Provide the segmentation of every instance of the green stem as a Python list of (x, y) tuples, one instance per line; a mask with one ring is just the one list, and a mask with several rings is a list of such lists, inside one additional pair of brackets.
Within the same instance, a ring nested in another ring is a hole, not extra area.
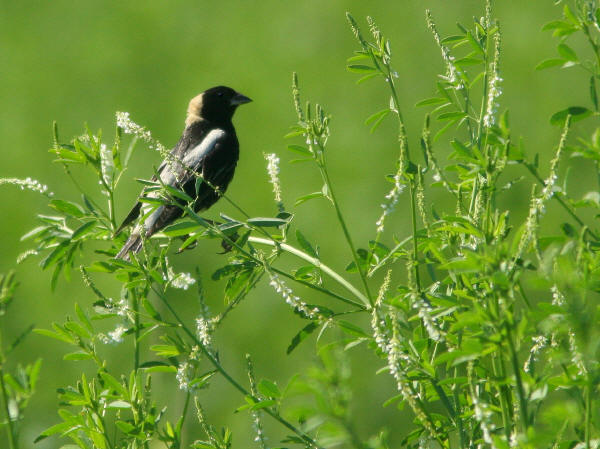
[(134, 370), (137, 372), (139, 368), (139, 336), (140, 332), (139, 311), (139, 300), (136, 293), (135, 288), (130, 288), (129, 290), (131, 297), (133, 311), (134, 315), (133, 320), (134, 318)]
[(181, 416), (180, 420), (181, 424), (179, 427), (181, 438), (179, 442), (179, 446), (177, 447), (184, 447), (183, 436), (181, 430), (183, 428), (184, 422), (186, 418), (189, 407), (189, 406), (191, 395), (190, 391), (187, 391), (183, 410)]
[(371, 277), (375, 272), (386, 264), (389, 259), (393, 257), (393, 255), (410, 241), (414, 239), (411, 237), (407, 237), (400, 242), (393, 248), (389, 251), (387, 255), (380, 260), (380, 262), (369, 271), (368, 276)]
[[(260, 403), (259, 399), (255, 397), (229, 374), (223, 367), (218, 360), (202, 343), (197, 337), (185, 324), (170, 304), (162, 292), (153, 287), (153, 291), (157, 294), (159, 298), (167, 308), (179, 324), (180, 327), (188, 336), (200, 349), (214, 367), (232, 386), (245, 396), (252, 398), (255, 402)], [(262, 410), (293, 432), (312, 448), (319, 449), (323, 449), (307, 434), (293, 425), (282, 417), (275, 411), (268, 407), (262, 408)]]
[(498, 390), (501, 408), (502, 419), (506, 441), (511, 441), (511, 429), (509, 409), (509, 404), (507, 400), (507, 396), (508, 392), (506, 386), (504, 385), (505, 373), (502, 359), (498, 360), (498, 357), (492, 357), (492, 365), (495, 377), (500, 379), (502, 383), (500, 386), (497, 386)]
[(4, 410), (6, 416), (6, 420), (8, 424), (8, 433), (9, 449), (17, 449), (17, 442), (14, 429), (13, 422), (10, 416), (8, 396), (4, 379), (4, 374), (3, 365), (0, 365), (0, 386), (3, 400)]
[(591, 428), (592, 412), (592, 398), (593, 382), (590, 375), (588, 375), (586, 390), (585, 403), (585, 435), (586, 449), (590, 449)]
[[(564, 201), (558, 192), (553, 195), (553, 198), (557, 200), (565, 210), (576, 222), (576, 223), (582, 227), (585, 227), (586, 225)], [(528, 170), (541, 185), (545, 188), (545, 183), (543, 179), (539, 175), (536, 169), (530, 164), (525, 162), (524, 165)], [(598, 236), (591, 230), (587, 228), (587, 232), (596, 240), (598, 240)]]
[[(300, 250), (285, 243), (280, 243), (270, 240), (257, 237), (249, 237), (248, 241), (251, 242), (277, 247), (306, 261), (318, 268), (328, 275), (355, 296), (363, 302), (367, 309), (371, 308), (370, 300), (345, 279), (332, 269), (317, 259), (307, 254)], [(353, 302), (353, 304), (362, 307), (361, 305)]]
[[(282, 271), (271, 266), (271, 270), (298, 283), (319, 291), (349, 304), (356, 306), (362, 309), (369, 308), (368, 299), (350, 284), (338, 275), (346, 284), (347, 289), (349, 285), (359, 295), (358, 298), (365, 303), (365, 306), (321, 287), (298, 279)], [(208, 227), (216, 232), (233, 247), (234, 247), (241, 253), (258, 264), (262, 265), (264, 261), (259, 259), (247, 251), (229, 236), (225, 234), (216, 226), (208, 224), (208, 222), (200, 217), (192, 210), (188, 206), (183, 210), (193, 219), (203, 226)], [(262, 243), (279, 248), (285, 245), (285, 249), (309, 261), (318, 267), (322, 266), (319, 260), (314, 258), (291, 246), (277, 241), (270, 236), (268, 239), (262, 239), (255, 237), (249, 237), (248, 241), (255, 241), (258, 243)], [(331, 273), (337, 274), (333, 270), (329, 269)]]
[(507, 334), (507, 339), (510, 352), (512, 366), (515, 376), (517, 390), (517, 394), (519, 402), (522, 421), (522, 430), (525, 434), (529, 426), (529, 418), (527, 404), (527, 400), (524, 389), (516, 350), (514, 343), (510, 324), (506, 321), (505, 326)]
[[(458, 425), (459, 443), (461, 449), (466, 449), (466, 437), (463, 422), (461, 409), (460, 398), (459, 386), (455, 382), (453, 389), (453, 393), (454, 401), (456, 409), (456, 421)], [(454, 372), (454, 379), (458, 378), (458, 367), (455, 367)]]
[[(367, 299), (366, 306), (370, 309), (374, 303), (369, 289), (365, 272), (358, 258), (358, 255), (347, 227), (333, 189), (326, 166), (324, 163), (318, 165), (322, 173), (328, 189), (329, 195), (335, 209), (338, 220), (341, 226), (347, 242), (351, 250), (354, 261), (359, 273)], [(363, 300), (364, 295), (360, 295), (363, 296), (360, 300)]]
[(418, 266), (418, 252), (417, 229), (417, 215), (415, 199), (416, 192), (415, 191), (415, 182), (413, 177), (410, 181), (411, 211), (412, 231), (413, 239), (413, 265), (416, 285), (417, 289), (417, 293), (421, 294), (421, 287), (419, 271)]

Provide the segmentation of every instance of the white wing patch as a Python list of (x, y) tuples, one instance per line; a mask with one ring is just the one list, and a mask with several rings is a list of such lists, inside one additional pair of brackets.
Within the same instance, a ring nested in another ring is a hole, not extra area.
[[(221, 129), (216, 129), (212, 130), (203, 138), (201, 142), (186, 153), (181, 161), (174, 161), (168, 162), (161, 173), (160, 178), (163, 184), (171, 186), (175, 186), (177, 179), (173, 169), (180, 172), (184, 168), (187, 170), (195, 170), (203, 158), (213, 151), (218, 141), (225, 136), (225, 132)], [(144, 222), (144, 227), (147, 231), (155, 224), (164, 209), (164, 206), (160, 206), (149, 215)], [(142, 208), (142, 214), (146, 215), (153, 209), (153, 205), (145, 204)], [(158, 197), (158, 192), (151, 192), (147, 197), (154, 198)]]

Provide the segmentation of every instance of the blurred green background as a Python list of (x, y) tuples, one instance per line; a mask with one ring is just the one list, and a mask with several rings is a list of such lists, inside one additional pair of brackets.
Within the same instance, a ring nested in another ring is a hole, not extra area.
[[(373, 237), (381, 200), (390, 187), (382, 177), (393, 171), (397, 153), (394, 123), (386, 121), (373, 136), (363, 124), (365, 118), (388, 105), (387, 89), (379, 80), (355, 86), (357, 76), (345, 71), (345, 61), (357, 47), (343, 14), (349, 10), (363, 27), (365, 15), (372, 15), (392, 43), (394, 65), (399, 74), (399, 92), (412, 148), (416, 154), (425, 111), (412, 105), (433, 94), (437, 74), (445, 72), (439, 52), (425, 24), (425, 9), (430, 7), (442, 37), (456, 33), (456, 22), (468, 23), (483, 14), (483, 2), (462, 0), (348, 1), (157, 1), (133, 2), (0, 1), (0, 136), (2, 144), (0, 177), (32, 177), (47, 185), (60, 198), (80, 200), (50, 153), (52, 120), (57, 120), (62, 141), (82, 133), (86, 121), (92, 130), (103, 129), (106, 140), (112, 140), (115, 111), (129, 111), (133, 120), (146, 127), (166, 146), (173, 146), (181, 133), (188, 99), (209, 87), (225, 83), (255, 100), (238, 111), (234, 120), (241, 144), (241, 160), (228, 194), (254, 216), (273, 216), (276, 212), (266, 174), (263, 152), (277, 152), (282, 158), (281, 175), (285, 204), (297, 214), (297, 226), (320, 247), (323, 259), (341, 271), (350, 258), (332, 211), (324, 202), (314, 201), (292, 209), (295, 197), (320, 189), (318, 174), (309, 165), (290, 165), (284, 136), (295, 120), (290, 88), (292, 71), (298, 71), (303, 98), (323, 104), (333, 117), (328, 159), (338, 195), (358, 247)], [(538, 61), (555, 56), (554, 41), (541, 25), (560, 16), (560, 9), (550, 1), (527, 2), (504, 0), (494, 9), (503, 31), (501, 68), (502, 84), (501, 109), (510, 108), (513, 135), (522, 136), (530, 154), (539, 152), (543, 163), (549, 159), (560, 133), (547, 120), (554, 111), (576, 104), (587, 104), (587, 77), (575, 71), (534, 71)], [(16, 256), (29, 247), (18, 238), (36, 225), (35, 214), (47, 212), (44, 197), (4, 185), (0, 189), (1, 206), (0, 273), (16, 268), (21, 285), (9, 319), (0, 318), (8, 342), (31, 322), (42, 329), (72, 313), (75, 301), (88, 308), (95, 298), (76, 276), (70, 283), (61, 278), (55, 293), (49, 293), (50, 273), (41, 271), (33, 258), (16, 267)], [(291, 338), (304, 325), (264, 281), (232, 315), (215, 337), (224, 365), (240, 378), (245, 378), (243, 355), (248, 352), (254, 356), (256, 374), (285, 385), (290, 376), (314, 363), (314, 339), (302, 344), (292, 355), (284, 355)], [(44, 359), (39, 390), (31, 404), (21, 439), (26, 447), (45, 428), (58, 421), (55, 389), (75, 382), (83, 365), (61, 360), (68, 347), (37, 335), (30, 335), (10, 363)], [(391, 430), (392, 448), (405, 433), (401, 425), (408, 413), (381, 404), (396, 393), (389, 377), (374, 374), (382, 363), (365, 349), (352, 352), (355, 419), (362, 438), (387, 425)], [(252, 433), (248, 415), (231, 413), (243, 399), (220, 379), (209, 390), (199, 393), (210, 422), (234, 428), (234, 447), (251, 447)], [(207, 241), (190, 253), (172, 259), (178, 270), (190, 271), (199, 264), (213, 312), (222, 310), (221, 285), (210, 282), (210, 274), (225, 262), (216, 241)], [(159, 162), (159, 155), (139, 145), (116, 199), (118, 216), (123, 218), (140, 188), (133, 178), (146, 177)], [(387, 224), (389, 244), (392, 233), (402, 238), (409, 233), (406, 195)], [(155, 387), (163, 382), (158, 399), (176, 411), (181, 405), (167, 376), (155, 376)], [(110, 368), (127, 372), (132, 365), (128, 342), (114, 352)], [(192, 318), (197, 311), (193, 291), (171, 297), (174, 305)], [(527, 209), (528, 184), (506, 200), (518, 218)], [(118, 296), (118, 286), (96, 275), (107, 296)], [(273, 446), (284, 433), (267, 419), (267, 431)], [(206, 215), (237, 214), (222, 201)], [(309, 302), (322, 300), (301, 288), (295, 292)], [(55, 438), (37, 447), (58, 447)], [(439, 144), (436, 149), (444, 156), (449, 148)]]

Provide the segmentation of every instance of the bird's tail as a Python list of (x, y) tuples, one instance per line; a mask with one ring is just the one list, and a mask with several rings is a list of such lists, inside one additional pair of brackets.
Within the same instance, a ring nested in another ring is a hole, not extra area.
[(119, 259), (128, 260), (130, 252), (137, 253), (141, 250), (142, 246), (142, 238), (139, 232), (134, 232), (130, 236), (119, 252), (115, 257)]

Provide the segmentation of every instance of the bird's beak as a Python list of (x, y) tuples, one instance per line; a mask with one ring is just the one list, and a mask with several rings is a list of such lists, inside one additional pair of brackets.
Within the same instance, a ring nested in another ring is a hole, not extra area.
[(239, 93), (235, 93), (237, 94), (231, 99), (230, 104), (233, 106), (235, 106), (251, 102), (252, 100), (249, 98)]

